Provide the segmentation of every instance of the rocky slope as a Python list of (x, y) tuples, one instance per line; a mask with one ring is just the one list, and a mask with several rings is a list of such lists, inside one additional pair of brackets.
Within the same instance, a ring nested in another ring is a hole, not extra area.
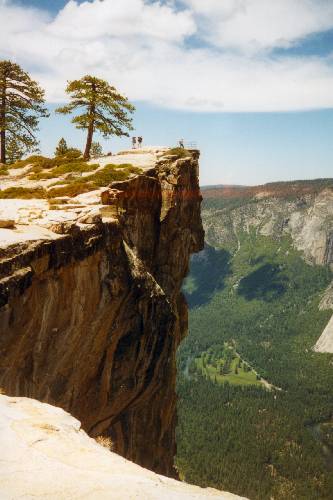
[[(230, 188), (226, 194), (225, 189), (203, 190), (205, 203), (203, 214), (207, 242), (216, 245), (227, 240), (237, 246), (238, 236), (241, 231), (249, 232), (253, 227), (259, 235), (278, 237), (284, 235), (290, 235), (295, 247), (303, 253), (306, 260), (316, 264), (333, 264), (333, 184), (325, 186), (323, 182), (315, 189), (316, 185), (307, 184), (305, 180), (303, 186), (292, 189), (285, 187), (292, 183), (282, 183), (254, 188)], [(214, 196), (218, 199), (222, 196), (232, 204), (222, 208), (213, 206), (210, 202)], [(283, 184), (287, 185), (282, 189)]]
[(140, 467), (126, 460), (96, 443), (94, 439), (89, 438), (81, 428), (80, 422), (61, 409), (26, 398), (11, 398), (0, 395), (0, 440), (2, 448), (0, 471), (0, 490), (2, 499), (27, 499), (38, 498), (59, 500), (72, 498), (103, 499), (122, 500), (126, 499), (163, 500), (202, 500), (206, 499), (235, 500), (242, 498), (237, 496), (211, 489), (203, 489), (185, 484), (156, 474)]
[[(181, 291), (182, 281), (187, 272), (190, 254), (199, 251), (204, 244), (200, 213), (201, 198), (198, 185), (198, 152), (194, 151), (183, 157), (168, 154), (165, 150), (146, 150), (137, 154), (127, 153), (106, 159), (114, 165), (129, 164), (142, 170), (133, 172), (128, 178), (77, 196), (46, 200), (43, 193), (40, 199), (14, 199), (13, 193), (0, 201), (0, 385), (9, 396), (24, 396), (62, 407), (81, 420), (83, 428), (92, 436), (105, 435), (112, 437), (115, 451), (143, 466), (162, 474), (173, 475), (173, 458), (175, 451), (176, 396), (175, 391), (175, 352), (187, 329), (187, 307)], [(8, 172), (9, 176), (0, 179), (1, 188), (5, 189), (29, 186), (36, 191), (28, 177), (28, 166)], [(48, 181), (41, 180), (39, 184), (44, 191), (49, 189)]]

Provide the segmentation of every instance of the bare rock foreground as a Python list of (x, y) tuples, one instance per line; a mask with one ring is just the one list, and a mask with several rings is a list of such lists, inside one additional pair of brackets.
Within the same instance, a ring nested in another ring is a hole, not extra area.
[(206, 499), (237, 500), (241, 497), (211, 489), (204, 489), (188, 485), (156, 474), (130, 462), (100, 446), (81, 429), (80, 422), (61, 409), (26, 398), (11, 398), (0, 395), (0, 437), (1, 449), (0, 472), (0, 496), (2, 500), (15, 500), (19, 498), (24, 500), (40, 498), (44, 500), (94, 499), (127, 500), (135, 499), (150, 500), (202, 500)]

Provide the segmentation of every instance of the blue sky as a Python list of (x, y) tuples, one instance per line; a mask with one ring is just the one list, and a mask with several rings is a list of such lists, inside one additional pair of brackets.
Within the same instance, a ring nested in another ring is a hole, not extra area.
[[(48, 104), (51, 111), (65, 99), (64, 89), (67, 78), (77, 78), (88, 72), (109, 79), (137, 105), (134, 121), (137, 135), (143, 135), (146, 145), (174, 145), (179, 138), (196, 142), (202, 151), (201, 180), (202, 185), (224, 183), (255, 184), (279, 180), (332, 177), (333, 87), (333, 2), (329, 0), (213, 0), (189, 0), (161, 2), (138, 0), (111, 0), (83, 2), (28, 0), (20, 1), (0, 0), (0, 22), (6, 17), (5, 29), (0, 34), (0, 56), (16, 60), (46, 87)], [(40, 132), (42, 152), (51, 154), (58, 139), (63, 135), (72, 145), (83, 147), (84, 134), (74, 129), (69, 118), (51, 114), (51, 118), (41, 121)], [(128, 147), (128, 139), (111, 139), (101, 141), (106, 151)]]
[[(183, 136), (190, 141), (196, 141), (201, 151), (201, 185), (220, 184), (239, 184), (254, 185), (279, 180), (306, 179), (322, 177), (333, 177), (333, 143), (332, 139), (333, 123), (333, 110), (305, 112), (277, 113), (204, 113), (168, 110), (136, 102), (137, 108), (134, 120), (137, 135), (142, 135), (146, 144), (173, 146)], [(41, 142), (45, 154), (52, 154), (59, 138), (64, 135), (73, 146), (83, 148), (85, 137), (83, 132), (74, 129), (70, 122), (70, 118), (54, 115), (51, 106), (51, 118), (41, 121)], [(127, 138), (122, 139), (112, 138), (107, 140), (99, 139), (105, 151), (115, 151), (129, 147), (131, 141)]]
[[(67, 0), (16, 0), (18, 1), (12, 3), (23, 6), (23, 7), (28, 5), (34, 7), (47, 10), (54, 13), (57, 13), (60, 9), (64, 7), (67, 2)], [(78, 3), (82, 3), (81, 1)]]

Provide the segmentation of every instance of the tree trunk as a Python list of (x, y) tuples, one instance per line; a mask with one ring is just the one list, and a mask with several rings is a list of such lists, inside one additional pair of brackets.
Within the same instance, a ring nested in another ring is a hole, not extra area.
[(6, 164), (6, 147), (5, 143), (6, 143), (5, 122), (5, 117), (6, 93), (6, 89), (4, 88), (2, 93), (0, 109), (0, 122), (1, 126), (0, 133), (0, 140), (1, 144), (0, 149), (0, 163)]
[(84, 160), (89, 160), (90, 158), (90, 152), (92, 143), (93, 135), (94, 123), (92, 120), (90, 124), (89, 123), (87, 138), (86, 145), (84, 153)]
[(92, 99), (90, 103), (89, 116), (90, 114), (90, 122), (89, 122), (87, 138), (85, 150), (84, 155), (84, 160), (89, 160), (90, 158), (90, 152), (92, 143), (94, 127), (95, 113), (96, 110), (95, 105), (95, 99), (96, 87), (94, 83), (92, 83)]
[(5, 136), (5, 131), (1, 129), (0, 134), (1, 147), (0, 156), (0, 163), (5, 164), (6, 164), (6, 157)]

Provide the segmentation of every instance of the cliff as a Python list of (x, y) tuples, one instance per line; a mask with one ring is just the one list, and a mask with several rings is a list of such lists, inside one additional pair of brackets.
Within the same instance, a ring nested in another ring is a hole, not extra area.
[[(158, 473), (172, 476), (175, 450), (176, 399), (175, 388), (176, 371), (175, 362), (176, 349), (187, 331), (187, 307), (181, 291), (182, 281), (187, 273), (190, 254), (199, 251), (203, 245), (203, 232), (200, 215), (201, 198), (198, 185), (198, 151), (180, 155), (171, 155), (165, 150), (148, 150), (135, 154), (129, 152), (101, 160), (94, 183), (89, 179), (89, 186), (95, 186), (75, 196), (48, 197), (55, 180), (31, 181), (31, 164), (9, 171), (10, 175), (0, 179), (3, 197), (0, 201), (0, 385), (8, 396), (24, 396), (59, 406), (81, 420), (83, 428), (90, 436), (111, 436), (116, 452), (133, 461)], [(96, 179), (106, 174), (105, 164), (112, 161), (112, 172), (130, 172), (126, 179), (96, 188)], [(77, 185), (77, 180), (64, 176), (56, 184)], [(27, 187), (31, 190), (32, 196), (27, 199)]]
[(79, 422), (61, 409), (26, 398), (11, 398), (0, 395), (0, 440), (2, 447), (0, 474), (0, 484), (1, 498), (15, 499), (19, 498), (28, 500), (37, 497), (50, 500), (67, 500), (71, 498), (126, 500), (134, 499), (155, 500), (203, 500), (207, 499), (236, 500), (242, 498), (234, 495), (188, 485), (156, 474), (130, 462), (102, 447), (82, 430)]
[[(249, 232), (250, 228), (254, 228), (258, 234), (278, 238), (289, 234), (295, 247), (302, 252), (307, 262), (320, 265), (333, 264), (333, 181), (318, 180), (318, 181), (301, 181), (293, 183), (279, 183), (249, 188), (238, 188), (234, 187), (226, 188), (207, 189), (203, 191), (204, 202), (203, 217), (207, 240), (209, 244), (215, 245), (229, 240), (237, 249), (238, 236), (242, 231)], [(219, 200), (223, 200), (223, 204), (219, 204)]]

